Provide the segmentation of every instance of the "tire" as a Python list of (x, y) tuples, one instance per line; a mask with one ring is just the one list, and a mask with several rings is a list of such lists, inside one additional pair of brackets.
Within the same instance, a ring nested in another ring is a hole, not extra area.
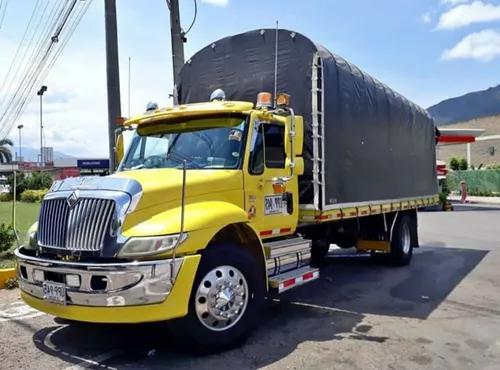
[(329, 241), (324, 239), (320, 239), (312, 241), (311, 252), (311, 266), (316, 267), (322, 267), (325, 263), (326, 257), (328, 253), (330, 245)]
[(176, 323), (177, 335), (188, 341), (190, 347), (200, 353), (211, 353), (230, 349), (239, 345), (244, 341), (254, 327), (263, 305), (265, 293), (265, 274), (255, 256), (239, 246), (235, 245), (221, 245), (212, 247), (204, 253), (196, 275), (189, 303), (189, 311), (187, 316)]
[(404, 213), (396, 222), (393, 232), (391, 243), (391, 250), (388, 256), (390, 263), (396, 266), (401, 266), (408, 265), (411, 261), (413, 249), (411, 233), (415, 232), (414, 227), (414, 223), (411, 217)]

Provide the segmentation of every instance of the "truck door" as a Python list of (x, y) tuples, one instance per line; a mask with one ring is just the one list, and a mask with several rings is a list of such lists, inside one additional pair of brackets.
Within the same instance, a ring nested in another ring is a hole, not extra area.
[(247, 137), (247, 153), (244, 165), (245, 204), (250, 220), (259, 232), (262, 238), (274, 237), (294, 233), (297, 224), (298, 214), (298, 185), (297, 176), (293, 176), (289, 181), (280, 181), (290, 175), (290, 161), (285, 151), (285, 140), (287, 140), (287, 130), (285, 120), (264, 120), (259, 118), (258, 114), (254, 114), (250, 120), (249, 133)]

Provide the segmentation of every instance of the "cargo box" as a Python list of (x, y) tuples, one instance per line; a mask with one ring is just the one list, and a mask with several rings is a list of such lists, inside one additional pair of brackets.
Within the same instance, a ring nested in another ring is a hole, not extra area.
[(327, 210), (341, 207), (383, 203), (389, 201), (434, 196), (438, 192), (435, 165), (435, 125), (427, 112), (344, 59), (296, 32), (287, 30), (261, 29), (217, 40), (201, 50), (188, 60), (180, 72), (180, 84), (176, 87), (180, 104), (207, 101), (214, 90), (220, 88), (226, 92), (226, 100), (255, 101), (257, 94), (263, 91), (274, 92), (276, 36), (278, 56), (277, 91), (290, 94), (295, 113), (303, 116), (305, 129), (304, 148), (305, 172), (299, 179), (301, 207), (306, 209)]

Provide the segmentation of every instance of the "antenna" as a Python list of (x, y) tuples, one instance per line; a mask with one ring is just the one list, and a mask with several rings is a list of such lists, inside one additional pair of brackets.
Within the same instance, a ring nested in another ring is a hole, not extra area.
[(276, 107), (277, 88), (278, 66), (278, 20), (276, 20), (276, 24), (275, 41), (275, 57), (274, 76), (274, 107)]

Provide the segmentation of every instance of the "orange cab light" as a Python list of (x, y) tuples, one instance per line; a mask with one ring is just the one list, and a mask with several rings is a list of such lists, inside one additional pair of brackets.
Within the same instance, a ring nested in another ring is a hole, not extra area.
[(268, 107), (272, 107), (272, 94), (268, 92), (260, 92), (257, 96), (257, 101), (256, 106), (257, 108)]
[(274, 193), (277, 194), (281, 194), (285, 192), (286, 190), (286, 185), (283, 183), (273, 183), (272, 185)]
[(276, 101), (276, 105), (279, 107), (286, 107), (290, 106), (290, 101), (291, 97), (289, 94), (283, 93), (278, 93), (277, 96)]

